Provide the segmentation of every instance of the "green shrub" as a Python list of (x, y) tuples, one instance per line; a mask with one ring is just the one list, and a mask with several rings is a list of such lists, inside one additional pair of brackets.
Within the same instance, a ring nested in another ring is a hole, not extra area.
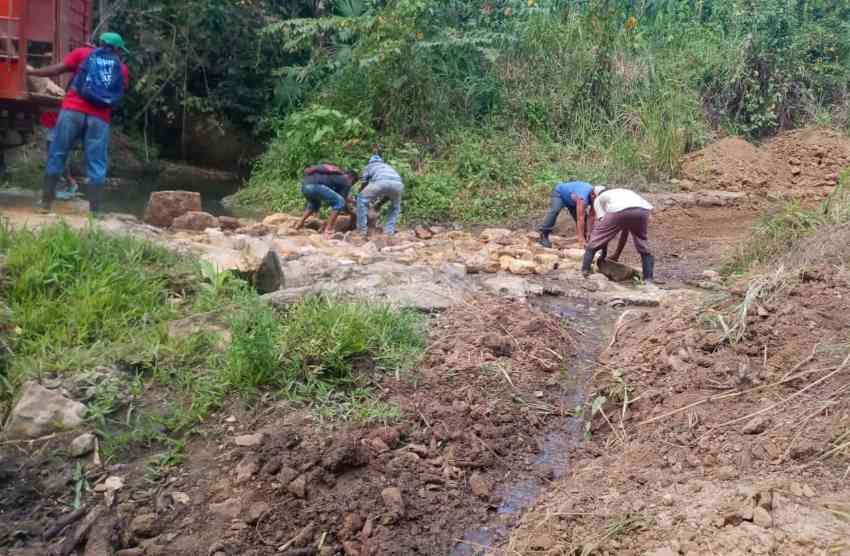
[[(283, 325), (281, 350), (285, 375), (290, 380), (303, 383), (326, 382), (343, 384), (370, 381), (374, 372), (400, 372), (411, 366), (423, 348), (425, 339), (423, 317), (411, 311), (400, 311), (384, 305), (333, 299), (322, 297), (312, 297), (294, 306), (289, 310)], [(366, 376), (358, 376), (358, 371), (365, 372)]]

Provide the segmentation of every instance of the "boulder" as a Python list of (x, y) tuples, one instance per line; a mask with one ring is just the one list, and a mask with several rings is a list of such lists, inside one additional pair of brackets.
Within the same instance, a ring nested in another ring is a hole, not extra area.
[(208, 213), (199, 211), (190, 211), (175, 218), (172, 223), (172, 228), (186, 230), (199, 231), (203, 231), (209, 228), (217, 228), (220, 226), (219, 219)]
[(611, 280), (617, 282), (622, 282), (631, 280), (641, 274), (638, 271), (632, 267), (618, 262), (611, 261), (606, 259), (597, 263), (600, 274), (601, 273)]
[(424, 226), (420, 226), (415, 229), (415, 234), (417, 238), (423, 240), (427, 240), (432, 239), (435, 235), (430, 228)]
[(500, 269), (500, 262), (489, 255), (486, 251), (483, 251), (466, 257), (464, 261), (468, 273), (472, 274), (485, 273), (497, 273)]
[(542, 253), (534, 256), (535, 270), (536, 274), (546, 274), (558, 268), (560, 259), (557, 255), (546, 253)]
[(277, 252), (270, 250), (262, 260), (259, 266), (253, 275), (253, 283), (256, 290), (261, 294), (267, 294), (278, 290), (284, 286), (284, 277), (283, 264)]
[(218, 219), (220, 227), (224, 230), (234, 230), (238, 229), (243, 226), (241, 222), (238, 218), (227, 216), (219, 216)]
[(505, 229), (493, 228), (495, 229), (486, 229), (480, 233), (480, 239), (489, 243), (495, 243), (504, 245), (508, 245), (512, 243), (512, 231)]
[(482, 284), (486, 290), (496, 294), (518, 299), (523, 299), (529, 295), (539, 295), (543, 293), (543, 287), (536, 284), (532, 284), (527, 280), (521, 277), (503, 273), (497, 275), (483, 280)]
[(199, 192), (179, 191), (158, 191), (151, 194), (145, 212), (144, 221), (152, 225), (165, 228), (171, 226), (175, 218), (192, 211), (202, 212), (201, 197)]
[(55, 391), (49, 390), (32, 380), (24, 384), (20, 398), (12, 410), (5, 432), (6, 436), (11, 439), (34, 439), (55, 432), (73, 429), (80, 426), (83, 422), (86, 409), (84, 405), (68, 398)]
[(506, 256), (500, 257), (500, 264), (502, 269), (516, 275), (527, 275), (534, 274), (536, 269), (536, 264), (532, 261), (516, 259)]
[(284, 213), (275, 213), (263, 218), (262, 224), (269, 227), (290, 227), (298, 220), (293, 217)]
[(356, 228), (356, 219), (353, 215), (349, 214), (340, 214), (337, 219), (334, 226), (334, 231), (337, 232), (344, 233), (352, 231)]

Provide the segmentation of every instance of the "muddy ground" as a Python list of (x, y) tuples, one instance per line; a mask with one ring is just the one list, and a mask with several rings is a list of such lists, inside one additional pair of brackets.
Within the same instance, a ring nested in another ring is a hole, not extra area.
[[(660, 277), (671, 292), (658, 307), (615, 310), (590, 298), (544, 296), (527, 302), (477, 295), (433, 318), (430, 346), (419, 366), (408, 375), (377, 380), (381, 400), (400, 407), (398, 420), (353, 426), (324, 420), (308, 409), (283, 403), (230, 404), (188, 439), (186, 462), (163, 474), (151, 472), (163, 455), (161, 446), (105, 467), (91, 464), (88, 475), (94, 492), (84, 497), (84, 511), (72, 512), (76, 472), (64, 452), (68, 437), (0, 446), (0, 555), (72, 554), (71, 540), (93, 508), (111, 507), (93, 527), (83, 554), (166, 555), (459, 554), (850, 554), (846, 476), (850, 409), (844, 361), (850, 292), (848, 279), (841, 254), (810, 249), (818, 257), (789, 259), (784, 273), (752, 307), (740, 338), (731, 343), (718, 333), (718, 316), (729, 323), (752, 285), (746, 281), (706, 284), (705, 270), (719, 270), (764, 212), (778, 206), (796, 184), (783, 181), (775, 187), (745, 164), (746, 178), (722, 175), (723, 188), (740, 191), (754, 185), (754, 194), (740, 199), (663, 205), (651, 227)], [(806, 162), (805, 199), (828, 194), (833, 168), (816, 163), (819, 157), (841, 165), (844, 144), (830, 139), (826, 149), (787, 146), (794, 141), (812, 144), (811, 133), (777, 140), (769, 154)], [(822, 237), (819, 244), (846, 246), (850, 234)], [(712, 185), (706, 180), (684, 185), (697, 191)], [(115, 476), (124, 483), (116, 490), (105, 485)], [(33, 221), (24, 210), (11, 216)]]

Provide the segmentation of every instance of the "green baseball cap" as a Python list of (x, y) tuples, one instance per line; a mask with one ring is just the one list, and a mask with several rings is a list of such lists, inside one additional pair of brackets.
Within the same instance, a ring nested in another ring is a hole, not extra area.
[(118, 48), (126, 52), (129, 52), (125, 46), (124, 40), (118, 33), (110, 32), (106, 32), (100, 35), (100, 42), (103, 44)]

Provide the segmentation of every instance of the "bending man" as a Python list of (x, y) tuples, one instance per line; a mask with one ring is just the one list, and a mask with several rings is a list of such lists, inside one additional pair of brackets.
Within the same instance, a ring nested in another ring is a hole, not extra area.
[(641, 257), (644, 280), (649, 284), (654, 278), (654, 258), (649, 249), (648, 234), (648, 227), (651, 213), (653, 209), (652, 205), (635, 192), (625, 189), (600, 190), (593, 205), (597, 220), (592, 232), (582, 261), (582, 272), (586, 277), (590, 272), (595, 253), (601, 251), (600, 262), (606, 258), (608, 244), (619, 232), (620, 236), (617, 248), (610, 260), (617, 261), (623, 250), (630, 233), (633, 237), (635, 248)]
[(401, 199), (404, 188), (402, 179), (397, 171), (383, 160), (380, 156), (374, 155), (370, 159), (368, 164), (364, 170), (362, 176), (363, 185), (357, 199), (357, 231), (365, 237), (368, 232), (368, 215), (370, 203), (377, 199), (388, 200), (391, 204), (383, 232), (388, 235), (394, 235), (397, 221), (399, 217), (401, 208)]
[(327, 164), (309, 167), (305, 170), (301, 190), (307, 201), (305, 211), (300, 221), (296, 224), (295, 229), (300, 229), (311, 215), (319, 212), (323, 203), (331, 206), (331, 214), (324, 231), (326, 237), (333, 236), (335, 224), (340, 212), (350, 212), (348, 203), (348, 199), (351, 187), (358, 178), (356, 173), (351, 171), (346, 172), (333, 165)]
[(589, 233), (594, 223), (594, 216), (592, 208), (595, 197), (594, 189), (589, 183), (580, 181), (571, 181), (557, 183), (551, 194), (551, 202), (549, 211), (539, 229), (540, 236), (539, 243), (543, 246), (549, 248), (551, 244), (549, 237), (555, 226), (558, 216), (563, 209), (567, 208), (576, 224), (576, 232), (580, 247), (585, 248)]

